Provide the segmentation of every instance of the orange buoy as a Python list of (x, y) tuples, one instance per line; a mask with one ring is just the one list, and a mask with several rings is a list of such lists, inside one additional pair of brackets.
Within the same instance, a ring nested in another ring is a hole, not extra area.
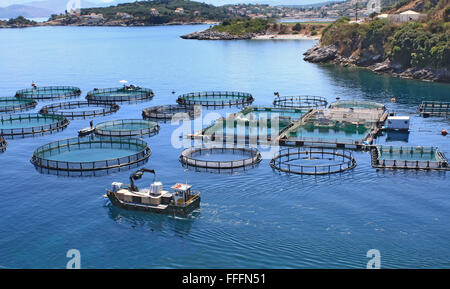
[(441, 132), (442, 135), (445, 136), (448, 134), (447, 130), (443, 129)]
[(394, 103), (396, 102), (396, 98), (392, 97), (394, 98), (391, 98), (391, 102)]

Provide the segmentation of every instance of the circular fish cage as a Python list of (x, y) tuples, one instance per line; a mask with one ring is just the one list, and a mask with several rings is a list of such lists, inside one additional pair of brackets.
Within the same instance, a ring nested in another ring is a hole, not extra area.
[(318, 96), (300, 95), (302, 96), (282, 96), (275, 98), (273, 104), (275, 107), (290, 108), (325, 108), (328, 103), (326, 98)]
[[(178, 159), (184, 166), (188, 166), (209, 169), (214, 169), (218, 170), (227, 169), (234, 169), (257, 165), (262, 159), (262, 157), (258, 150), (254, 148), (238, 148), (216, 147), (192, 147), (184, 150)], [(213, 155), (217, 158), (210, 160), (207, 159)]]
[(123, 138), (92, 136), (78, 138), (73, 138), (52, 142), (37, 148), (32, 156), (31, 161), (36, 167), (43, 169), (57, 171), (79, 172), (88, 171), (95, 171), (113, 169), (131, 165), (147, 161), (151, 154), (151, 150), (144, 140), (136, 138)]
[(284, 148), (279, 151), (270, 162), (270, 166), (277, 171), (294, 174), (311, 175), (322, 175), (342, 172), (353, 169), (356, 165), (356, 161), (351, 152), (343, 150), (328, 148), (300, 147), (302, 148)]
[(158, 106), (155, 106), (143, 109), (142, 116), (145, 119), (166, 121), (170, 120), (178, 113), (187, 113), (190, 118), (194, 118), (202, 112), (194, 106), (174, 105), (162, 105)]
[(152, 136), (158, 133), (160, 129), (160, 127), (157, 122), (145, 120), (137, 119), (125, 119), (121, 120), (106, 121), (95, 126), (95, 134), (103, 136), (118, 137), (125, 137), (147, 135)]
[(243, 106), (251, 104), (255, 100), (251, 94), (242, 92), (216, 91), (209, 91), (207, 92), (197, 92), (184, 94), (179, 96), (177, 100), (178, 104), (187, 106), (192, 105), (200, 105), (208, 107), (224, 107), (239, 106)]
[(63, 129), (67, 127), (70, 121), (66, 118), (62, 116), (56, 115), (51, 115), (32, 113), (34, 114), (16, 114), (0, 116), (0, 135), (13, 137), (16, 136), (22, 136), (38, 134), (49, 132), (58, 131)]
[(87, 101), (109, 102), (130, 102), (150, 100), (153, 98), (154, 94), (152, 90), (147, 88), (142, 88), (135, 86), (124, 86), (126, 87), (99, 89), (95, 89), (89, 92), (86, 97)]
[(76, 87), (68, 86), (48, 86), (46, 87), (38, 87), (27, 89), (17, 91), (15, 96), (18, 98), (28, 98), (38, 100), (58, 99), (63, 98), (69, 98), (76, 97), (80, 96), (81, 92), (80, 88)]
[(68, 102), (56, 103), (45, 106), (40, 110), (40, 114), (45, 114), (60, 115), (71, 119), (93, 117), (107, 115), (117, 112), (120, 108), (120, 106), (114, 103), (93, 102), (85, 101), (74, 101)]
[(7, 144), (6, 140), (2, 137), (0, 137), (0, 152), (4, 152), (6, 150)]
[(37, 103), (35, 100), (31, 99), (24, 98), (8, 97), (4, 97), (0, 98), (0, 113), (12, 113), (27, 110), (32, 109), (36, 107)]

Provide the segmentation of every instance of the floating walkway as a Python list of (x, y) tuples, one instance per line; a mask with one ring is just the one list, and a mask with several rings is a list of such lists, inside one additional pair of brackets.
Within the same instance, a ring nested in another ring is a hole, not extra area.
[(131, 102), (151, 100), (155, 96), (152, 90), (147, 88), (143, 88), (136, 86), (124, 86), (126, 87), (115, 88), (95, 89), (89, 92), (85, 98), (89, 101), (106, 102), (110, 103)]
[(193, 147), (184, 150), (179, 159), (184, 166), (189, 166), (203, 168), (207, 169), (226, 170), (240, 168), (257, 165), (262, 159), (262, 157), (258, 150), (253, 148), (241, 148), (219, 147)]
[(0, 98), (0, 113), (11, 113), (23, 111), (32, 109), (36, 107), (37, 103), (35, 100), (31, 99), (22, 98), (10, 97), (4, 97)]
[(151, 151), (146, 142), (140, 139), (134, 138), (101, 137), (97, 136), (89, 136), (87, 137), (66, 139), (49, 143), (36, 149), (32, 157), (31, 161), (36, 167), (50, 171), (63, 171), (72, 172), (95, 171), (111, 169), (123, 167), (145, 162), (151, 156)]
[(5, 139), (4, 138), (0, 136), (0, 152), (4, 152), (5, 151), (7, 147), (7, 143)]
[(273, 104), (275, 107), (290, 108), (300, 109), (321, 108), (325, 108), (328, 103), (325, 97), (315, 96), (301, 95), (303, 96), (282, 96), (275, 98)]
[(38, 100), (60, 99), (63, 98), (71, 98), (80, 96), (81, 92), (80, 88), (76, 87), (68, 86), (48, 86), (46, 87), (36, 87), (28, 89), (25, 89), (17, 91), (15, 96), (18, 98), (28, 98)]
[(421, 116), (425, 117), (434, 116), (442, 116), (449, 117), (450, 115), (450, 102), (427, 101), (426, 101), (423, 101), (419, 107), (418, 112)]
[(270, 162), (270, 166), (279, 172), (283, 172), (291, 174), (312, 175), (321, 175), (338, 173), (353, 169), (356, 165), (356, 161), (351, 152), (343, 150), (311, 147), (303, 147), (301, 148), (284, 148), (279, 151)]
[(0, 135), (7, 136), (7, 137), (24, 136), (38, 134), (44, 134), (44, 133), (62, 130), (67, 127), (69, 123), (68, 119), (62, 116), (56, 115), (49, 115), (39, 114), (33, 113), (35, 114), (20, 114), (6, 115), (0, 116)]
[(422, 147), (384, 146), (379, 145), (374, 147), (371, 151), (372, 166), (375, 168), (404, 169), (442, 170), (450, 170), (448, 161), (444, 154), (434, 147)]
[(161, 105), (159, 106), (155, 106), (143, 109), (142, 116), (145, 119), (167, 121), (172, 120), (174, 116), (179, 115), (181, 116), (182, 113), (187, 113), (191, 119), (195, 118), (201, 114), (201, 106), (195, 106), (187, 105), (189, 106), (181, 105)]
[(242, 92), (218, 91), (208, 91), (206, 92), (196, 92), (184, 94), (179, 96), (177, 100), (178, 104), (186, 106), (196, 105), (200, 105), (208, 107), (219, 108), (237, 106), (243, 106), (251, 104), (255, 100), (251, 94)]
[(120, 137), (143, 136), (145, 135), (150, 136), (156, 135), (159, 131), (160, 127), (157, 122), (145, 120), (137, 119), (124, 119), (122, 120), (116, 120), (103, 122), (97, 125), (96, 126), (94, 131), (96, 135), (106, 136), (113, 137)]
[(94, 117), (108, 115), (117, 112), (120, 108), (120, 106), (114, 103), (93, 102), (87, 101), (74, 101), (72, 102), (68, 102), (56, 103), (42, 107), (42, 108), (39, 112), (42, 114), (60, 115), (70, 119)]

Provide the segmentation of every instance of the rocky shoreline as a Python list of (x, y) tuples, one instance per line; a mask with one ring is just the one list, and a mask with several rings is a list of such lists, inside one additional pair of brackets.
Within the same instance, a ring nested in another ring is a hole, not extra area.
[(206, 29), (206, 30), (194, 32), (189, 34), (180, 36), (181, 38), (186, 39), (207, 40), (244, 40), (251, 39), (257, 35), (260, 35), (258, 34), (250, 33), (242, 35), (232, 35), (226, 32), (221, 32), (210, 29)]
[(323, 47), (318, 44), (304, 53), (304, 60), (313, 63), (329, 63), (344, 66), (352, 66), (365, 68), (370, 70), (375, 73), (382, 74), (387, 74), (395, 77), (435, 82), (450, 82), (450, 73), (447, 68), (442, 69), (424, 68), (413, 67), (405, 68), (392, 63), (389, 59), (383, 59), (382, 55), (373, 55), (357, 56), (353, 55), (349, 57), (345, 57), (339, 54), (336, 45), (323, 46)]
[(244, 40), (255, 39), (263, 40), (278, 39), (285, 40), (306, 39), (318, 40), (321, 36), (312, 36), (301, 34), (290, 34), (264, 33), (250, 33), (242, 35), (233, 35), (226, 32), (221, 32), (210, 29), (206, 29), (206, 30), (194, 32), (190, 34), (179, 36), (184, 39), (207, 40)]

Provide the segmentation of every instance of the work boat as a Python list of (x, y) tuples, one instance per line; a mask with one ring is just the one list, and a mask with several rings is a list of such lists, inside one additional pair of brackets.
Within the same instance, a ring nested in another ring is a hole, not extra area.
[[(107, 189), (107, 196), (114, 205), (122, 208), (129, 209), (147, 211), (155, 213), (164, 214), (186, 216), (196, 209), (200, 207), (200, 192), (191, 191), (191, 185), (178, 183), (171, 187), (173, 192), (164, 191), (162, 183), (156, 180), (156, 174), (154, 170), (144, 168), (135, 172), (130, 175), (130, 185), (117, 182), (113, 182), (111, 190)], [(154, 179), (149, 188), (139, 189), (134, 183), (135, 180), (141, 179), (145, 172), (154, 174)]]

